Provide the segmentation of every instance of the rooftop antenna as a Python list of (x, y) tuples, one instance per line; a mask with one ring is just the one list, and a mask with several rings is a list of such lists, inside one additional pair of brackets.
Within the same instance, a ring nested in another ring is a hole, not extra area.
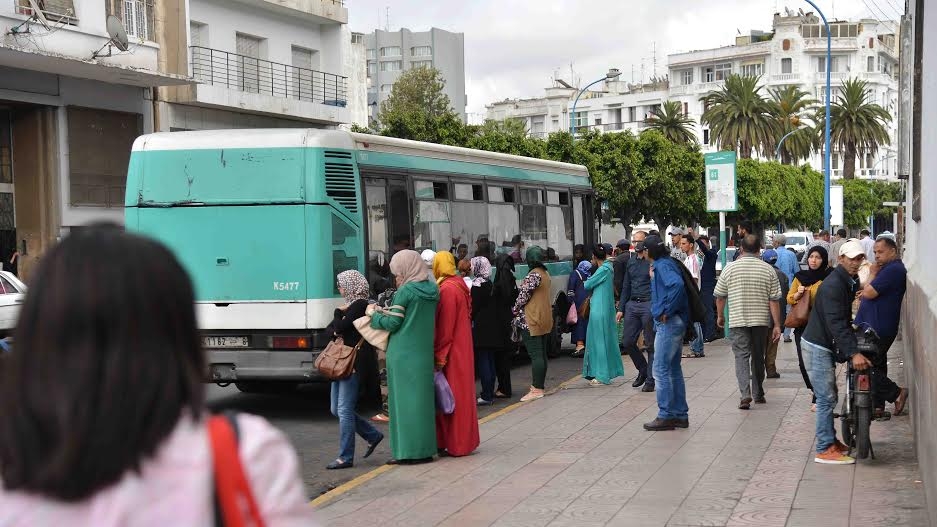
[(385, 24), (385, 31), (390, 31), (389, 26), (390, 28), (389, 19), (389, 14), (390, 10), (389, 6), (386, 7)]
[(29, 5), (32, 11), (32, 15), (44, 29), (49, 30), (51, 27), (42, 10), (38, 4), (37, 0), (29, 0)]
[[(127, 34), (120, 20), (115, 15), (109, 15), (106, 21), (106, 28), (110, 38), (105, 44), (92, 55), (92, 59), (100, 57), (110, 57), (112, 54), (112, 47), (115, 47), (121, 51), (129, 51), (129, 42)], [(100, 53), (106, 46), (108, 49), (107, 54)]]
[(656, 41), (652, 42), (653, 64), (653, 75), (656, 76), (657, 67), (656, 46)]

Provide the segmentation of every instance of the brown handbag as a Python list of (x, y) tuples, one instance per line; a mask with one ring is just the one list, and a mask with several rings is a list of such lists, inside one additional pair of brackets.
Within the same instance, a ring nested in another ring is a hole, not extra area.
[(589, 317), (591, 302), (591, 296), (586, 298), (579, 308), (578, 315), (579, 319), (586, 319)]
[(343, 338), (337, 337), (329, 343), (316, 359), (314, 365), (322, 375), (331, 380), (341, 380), (350, 377), (354, 370), (354, 366), (357, 353), (365, 340), (361, 338), (356, 346), (352, 347), (344, 344)]
[(806, 326), (809, 318), (810, 310), (810, 290), (805, 290), (804, 294), (788, 312), (784, 322), (784, 327), (795, 328), (800, 328)]

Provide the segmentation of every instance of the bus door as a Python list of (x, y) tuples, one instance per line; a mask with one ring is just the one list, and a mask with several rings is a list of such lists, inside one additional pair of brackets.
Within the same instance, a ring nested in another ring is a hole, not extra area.
[(394, 280), (389, 271), (389, 261), (393, 254), (400, 250), (412, 249), (411, 215), (407, 183), (403, 176), (370, 173), (363, 169), (362, 173), (365, 191), (365, 205), (367, 212), (367, 234), (368, 278), (373, 294), (378, 295), (386, 289), (395, 287)]

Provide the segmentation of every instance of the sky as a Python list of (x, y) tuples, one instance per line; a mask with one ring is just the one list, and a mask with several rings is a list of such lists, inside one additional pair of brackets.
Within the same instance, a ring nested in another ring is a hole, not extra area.
[[(804, 0), (642, 0), (418, 0), (344, 0), (349, 12), (349, 25), (352, 31), (367, 33), (386, 26), (392, 31), (405, 27), (415, 31), (424, 31), (432, 27), (464, 33), (467, 107), (470, 122), (482, 122), (486, 104), (509, 98), (528, 98), (541, 96), (554, 77), (569, 81), (572, 75), (584, 85), (602, 77), (609, 68), (616, 67), (622, 71), (622, 81), (641, 81), (654, 75), (654, 58), (656, 53), (656, 75), (666, 75), (667, 54), (733, 44), (736, 35), (752, 29), (770, 31), (773, 14), (785, 8), (812, 10)], [(905, 0), (814, 0), (829, 20), (868, 17), (897, 19)]]

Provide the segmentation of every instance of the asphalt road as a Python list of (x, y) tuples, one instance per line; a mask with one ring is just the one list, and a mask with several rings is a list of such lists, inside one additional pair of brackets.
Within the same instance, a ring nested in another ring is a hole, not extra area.
[[(386, 438), (368, 460), (360, 459), (368, 445), (357, 437), (355, 466), (351, 469), (326, 470), (325, 466), (336, 458), (338, 453), (338, 420), (331, 415), (329, 407), (329, 384), (324, 383), (306, 385), (288, 393), (276, 394), (247, 394), (239, 392), (233, 385), (223, 388), (216, 385), (207, 385), (208, 404), (215, 410), (233, 410), (263, 416), (287, 435), (299, 455), (302, 475), (308, 495), (311, 499), (383, 464), (390, 458), (389, 442)], [(529, 362), (516, 364), (512, 371), (513, 399), (498, 399), (494, 405), (479, 408), (479, 417), (490, 414), (518, 401), (526, 392), (530, 384), (531, 372)], [(581, 373), (582, 359), (570, 357), (568, 348), (564, 354), (549, 361), (546, 385), (548, 390)], [(366, 418), (373, 416), (380, 408), (359, 406), (359, 413)], [(386, 433), (387, 424), (375, 424), (379, 429)]]

